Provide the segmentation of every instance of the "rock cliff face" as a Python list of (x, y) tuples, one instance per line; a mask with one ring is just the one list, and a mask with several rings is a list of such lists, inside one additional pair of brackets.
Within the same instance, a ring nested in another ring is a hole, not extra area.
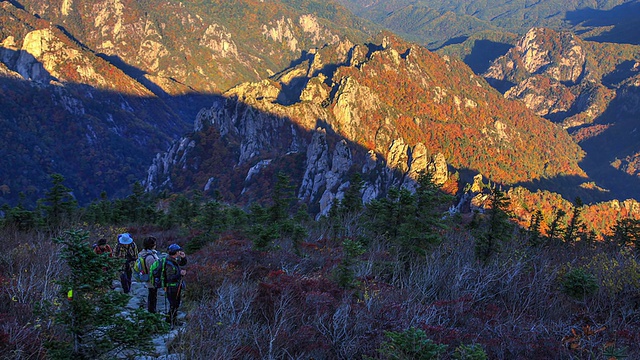
[[(522, 101), (539, 115), (557, 121), (564, 121), (566, 128), (590, 122), (603, 111), (604, 107), (594, 101), (595, 97), (586, 94), (597, 92), (608, 94), (604, 87), (595, 86), (596, 80), (587, 65), (587, 51), (582, 40), (568, 32), (559, 32), (542, 28), (533, 28), (523, 36), (507, 54), (495, 60), (483, 76), (491, 83), (505, 91), (505, 97)], [(505, 88), (505, 84), (511, 84), (511, 88)]]
[(560, 123), (568, 130), (593, 123), (599, 116), (603, 114), (616, 94), (619, 84), (609, 80), (618, 77), (624, 64), (640, 57), (640, 51), (632, 46), (624, 45), (601, 44), (584, 41), (569, 32), (559, 32), (542, 28), (533, 28), (519, 40), (515, 46), (505, 55), (497, 59), (483, 75), (488, 81), (504, 92), (505, 97), (522, 101), (539, 115)]
[[(306, 202), (321, 215), (327, 214), (332, 205), (343, 198), (345, 190), (349, 187), (350, 176), (354, 170), (362, 174), (367, 179), (362, 190), (363, 201), (369, 201), (386, 193), (390, 186), (402, 186), (415, 190), (415, 180), (421, 171), (431, 171), (437, 183), (443, 184), (449, 177), (448, 167), (442, 154), (427, 156), (424, 144), (418, 144), (412, 147), (405, 144), (402, 139), (395, 140), (385, 153), (381, 156), (334, 134), (326, 125), (313, 129), (304, 128), (287, 117), (261, 111), (230, 96), (219, 100), (212, 108), (201, 111), (196, 122), (196, 131), (202, 132), (213, 129), (220, 135), (220, 141), (234, 144), (232, 169), (201, 169), (204, 158), (194, 160), (195, 154), (203, 151), (196, 140), (186, 137), (174, 143), (166, 153), (158, 154), (148, 171), (145, 188), (150, 191), (165, 188), (177, 189), (172, 178), (182, 171), (196, 170), (212, 170), (202, 190), (210, 190), (211, 179), (223, 176), (226, 171), (247, 171), (240, 178), (244, 179), (239, 196), (246, 194), (251, 186), (256, 186), (256, 177), (276, 159), (285, 159), (301, 153), (305, 159), (303, 167), (295, 172), (303, 175), (293, 181), (299, 184), (296, 193), (300, 200)], [(235, 89), (227, 95), (239, 91)], [(245, 100), (248, 93), (243, 93)], [(207, 156), (217, 156), (212, 153)], [(222, 189), (225, 194), (228, 189)]]

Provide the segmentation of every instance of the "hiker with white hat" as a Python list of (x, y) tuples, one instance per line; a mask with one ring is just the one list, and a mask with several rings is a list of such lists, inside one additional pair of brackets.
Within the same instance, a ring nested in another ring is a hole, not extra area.
[(132, 278), (132, 267), (138, 256), (138, 250), (135, 242), (129, 233), (125, 233), (118, 235), (118, 243), (115, 250), (116, 257), (124, 259), (123, 268), (120, 277), (121, 282), (124, 293), (129, 293), (131, 288)]

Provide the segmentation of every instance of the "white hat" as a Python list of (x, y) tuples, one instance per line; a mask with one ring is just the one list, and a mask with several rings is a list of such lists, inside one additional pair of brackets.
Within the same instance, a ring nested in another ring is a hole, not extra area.
[(118, 242), (121, 244), (127, 245), (132, 243), (133, 241), (129, 233), (123, 233), (118, 236)]

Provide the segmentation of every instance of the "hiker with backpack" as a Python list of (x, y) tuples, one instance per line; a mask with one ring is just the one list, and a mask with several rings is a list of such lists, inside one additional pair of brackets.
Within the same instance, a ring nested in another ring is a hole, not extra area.
[(154, 263), (159, 260), (159, 257), (156, 250), (157, 238), (150, 236), (143, 241), (143, 249), (139, 254), (137, 262), (141, 262), (140, 266), (136, 270), (142, 275), (139, 275), (140, 281), (147, 282), (148, 293), (147, 302), (147, 308), (150, 313), (154, 313), (156, 312), (158, 288), (155, 287), (154, 282), (150, 280), (151, 269)]
[(186, 256), (182, 248), (177, 244), (171, 244), (168, 248), (168, 256), (159, 260), (154, 264), (152, 272), (154, 279), (154, 283), (157, 288), (161, 287), (164, 288), (166, 296), (170, 304), (170, 308), (167, 320), (172, 326), (176, 326), (180, 325), (177, 320), (177, 314), (181, 299), (181, 292), (184, 287), (183, 277), (186, 273), (186, 270), (180, 268), (187, 264)]
[(118, 243), (115, 250), (116, 257), (124, 259), (124, 263), (120, 277), (121, 282), (124, 293), (129, 293), (131, 289), (132, 277), (132, 267), (138, 256), (138, 250), (136, 245), (129, 233), (123, 233), (118, 236)]
[(108, 256), (109, 257), (113, 257), (113, 251), (109, 244), (107, 243), (107, 239), (105, 238), (101, 238), (97, 243), (93, 245), (93, 252), (99, 255), (104, 254)]

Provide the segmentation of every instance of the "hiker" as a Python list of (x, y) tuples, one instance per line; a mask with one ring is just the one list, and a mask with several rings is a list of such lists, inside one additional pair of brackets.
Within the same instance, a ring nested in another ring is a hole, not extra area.
[(107, 240), (106, 238), (101, 238), (97, 243), (93, 245), (93, 251), (97, 254), (99, 255), (104, 254), (108, 256), (109, 257), (113, 257), (113, 252), (112, 248), (108, 245)]
[(188, 263), (187, 262), (186, 256), (182, 248), (177, 244), (171, 244), (168, 248), (168, 256), (165, 261), (164, 270), (164, 280), (162, 283), (165, 289), (166, 296), (170, 305), (169, 315), (167, 321), (173, 326), (181, 325), (177, 322), (177, 313), (181, 301), (180, 296), (184, 285), (182, 277), (186, 274), (186, 270), (180, 268)]
[[(156, 250), (157, 240), (154, 236), (149, 236), (144, 240), (143, 245), (143, 250), (139, 253), (139, 257), (141, 257), (144, 261), (145, 273), (150, 275), (150, 270), (153, 263), (157, 261), (159, 257)], [(156, 311), (157, 298), (158, 288), (155, 287), (153, 281), (148, 281), (147, 285), (148, 291), (147, 306), (149, 313), (155, 313)]]
[(138, 256), (138, 250), (136, 245), (129, 233), (123, 233), (118, 236), (118, 243), (115, 250), (116, 257), (120, 258), (125, 260), (120, 277), (121, 282), (124, 293), (129, 293), (131, 289), (132, 277), (132, 267)]

